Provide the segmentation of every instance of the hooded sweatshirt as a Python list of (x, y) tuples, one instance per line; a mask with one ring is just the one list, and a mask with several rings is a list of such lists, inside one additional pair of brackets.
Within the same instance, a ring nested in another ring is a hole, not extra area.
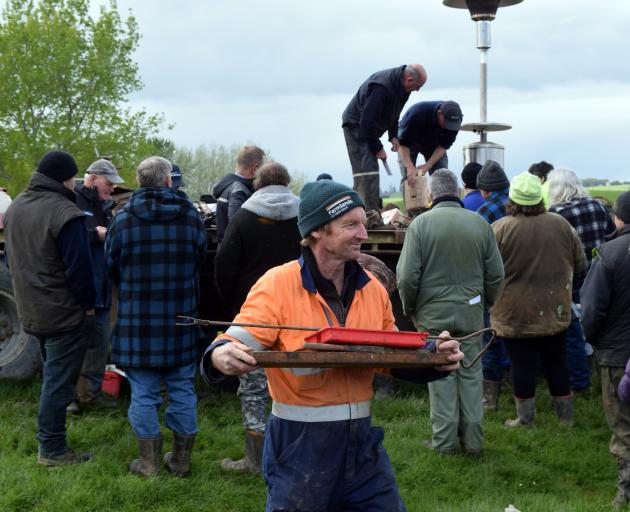
[(196, 354), (197, 330), (176, 326), (178, 315), (196, 316), (197, 299), (195, 274), (204, 257), (206, 245), (206, 233), (201, 217), (184, 193), (170, 188), (160, 187), (137, 189), (122, 211), (114, 217), (106, 241), (106, 263), (108, 275), (119, 287), (118, 315), (112, 338), (112, 361), (122, 367), (164, 367), (183, 366), (194, 362)]
[(234, 314), (238, 312), (253, 284), (269, 269), (297, 258), (301, 255), (300, 244), (301, 237), (297, 225), (297, 219), (299, 200), (286, 186), (272, 185), (258, 190), (246, 201), (229, 225), (218, 251), (215, 267), (217, 285), (222, 298), (228, 303)]

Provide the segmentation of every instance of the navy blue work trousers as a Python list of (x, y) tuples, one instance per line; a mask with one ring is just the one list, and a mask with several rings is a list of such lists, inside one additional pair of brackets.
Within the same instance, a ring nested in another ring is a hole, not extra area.
[(406, 511), (399, 493), (389, 458), (382, 444), (384, 434), (381, 428), (371, 427), (371, 418), (325, 422), (302, 422), (281, 419), (271, 414), (268, 421), (263, 452), (263, 475), (268, 488), (266, 511), (339, 512), (343, 511), (382, 512)]

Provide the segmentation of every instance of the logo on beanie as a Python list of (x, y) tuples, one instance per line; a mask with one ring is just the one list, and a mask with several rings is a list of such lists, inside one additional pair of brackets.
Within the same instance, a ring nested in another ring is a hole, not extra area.
[(329, 205), (325, 206), (327, 212), (331, 218), (335, 218), (343, 214), (354, 206), (354, 202), (350, 196), (346, 195), (338, 199)]

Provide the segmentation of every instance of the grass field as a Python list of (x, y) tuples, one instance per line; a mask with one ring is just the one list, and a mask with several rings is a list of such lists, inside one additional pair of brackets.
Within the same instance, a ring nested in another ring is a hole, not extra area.
[[(615, 185), (600, 187), (591, 187), (586, 190), (594, 197), (603, 197), (611, 201), (613, 204), (617, 197), (622, 193), (630, 190), (630, 185), (626, 184), (621, 185)], [(393, 203), (402, 211), (404, 211), (402, 196), (398, 193), (383, 198), (383, 204)]]
[[(587, 512), (607, 510), (615, 491), (616, 471), (614, 461), (607, 451), (609, 432), (604, 420), (600, 397), (577, 398), (575, 405), (576, 424), (574, 428), (560, 427), (552, 415), (546, 389), (539, 387), (537, 427), (530, 430), (508, 429), (501, 424), (513, 414), (513, 406), (507, 392), (502, 395), (500, 411), (485, 418), (486, 452), (481, 460), (460, 455), (443, 457), (421, 446), (421, 440), (429, 438), (428, 395), (424, 386), (400, 384), (394, 397), (374, 402), (374, 424), (383, 426), (386, 432), (385, 443), (393, 463), (403, 498), (409, 511), (500, 512), (512, 502), (520, 511)], [(37, 380), (30, 383), (0, 382), (2, 401), (0, 415), (0, 511), (165, 511), (182, 512), (203, 510), (248, 512), (264, 510), (265, 486), (260, 476), (223, 474), (218, 466), (221, 458), (240, 456), (242, 447), (239, 404), (233, 393), (213, 389), (198, 405), (200, 432), (194, 452), (192, 474), (188, 479), (176, 479), (163, 472), (159, 477), (143, 480), (128, 473), (127, 464), (136, 454), (135, 440), (126, 420), (127, 399), (115, 410), (94, 410), (69, 419), (69, 441), (74, 448), (92, 451), (93, 460), (85, 464), (62, 468), (45, 468), (36, 464), (37, 443), (34, 438), (39, 385)]]

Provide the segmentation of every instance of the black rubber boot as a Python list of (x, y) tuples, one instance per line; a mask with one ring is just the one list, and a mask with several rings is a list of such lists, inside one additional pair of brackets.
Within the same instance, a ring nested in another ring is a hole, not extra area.
[(532, 427), (535, 414), (535, 398), (525, 399), (519, 399), (515, 397), (516, 410), (517, 414), (517, 418), (512, 420), (506, 420), (505, 426), (512, 427)]
[(159, 474), (161, 453), (163, 438), (162, 436), (155, 438), (137, 438), (140, 458), (134, 460), (130, 463), (129, 468), (130, 472), (143, 477), (156, 476)]
[(195, 434), (191, 435), (184, 435), (173, 432), (173, 436), (172, 451), (166, 453), (163, 460), (169, 471), (174, 475), (181, 478), (186, 477), (190, 473), (191, 455), (195, 440)]
[(236, 471), (244, 473), (261, 473), (261, 468), (264, 439), (264, 434), (250, 430), (245, 430), (245, 457), (239, 460), (224, 459), (221, 464), (222, 469), (229, 471)]

